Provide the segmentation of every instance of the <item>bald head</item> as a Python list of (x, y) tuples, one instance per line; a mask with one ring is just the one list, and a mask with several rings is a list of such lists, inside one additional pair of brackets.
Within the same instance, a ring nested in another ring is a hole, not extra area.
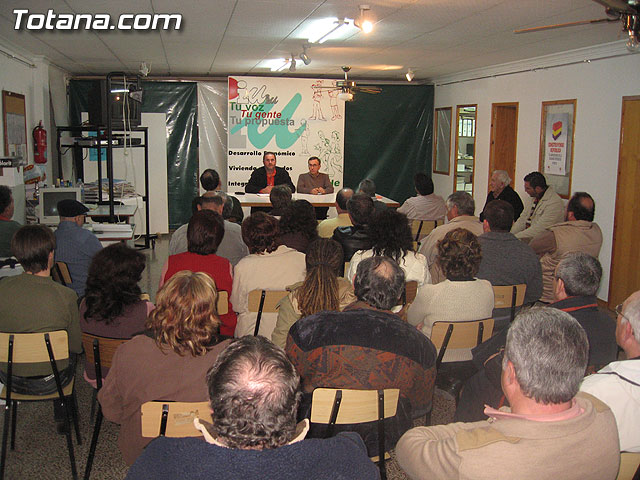
[(567, 207), (566, 219), (570, 221), (577, 220), (582, 220), (592, 222), (595, 214), (595, 203), (592, 197), (587, 192), (576, 192), (568, 202)]
[(355, 192), (350, 188), (344, 188), (339, 190), (336, 196), (336, 208), (339, 213), (347, 213), (347, 204)]

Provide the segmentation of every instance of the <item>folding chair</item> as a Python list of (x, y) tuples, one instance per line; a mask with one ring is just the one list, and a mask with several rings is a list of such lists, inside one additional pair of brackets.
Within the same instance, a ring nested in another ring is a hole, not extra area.
[[(97, 393), (102, 388), (102, 367), (110, 368), (112, 364), (112, 360), (116, 350), (119, 346), (130, 339), (119, 339), (97, 336), (86, 333), (82, 333), (82, 340), (86, 358), (86, 362), (94, 363), (97, 388), (94, 390), (92, 403), (91, 416), (93, 416)], [(102, 422), (103, 416), (99, 403), (97, 413), (84, 475), (85, 480), (89, 479)]]
[(56, 261), (51, 271), (51, 275), (54, 281), (63, 285), (64, 286), (70, 286), (72, 282), (71, 276), (68, 267), (66, 263), (61, 261)]
[(494, 308), (510, 308), (510, 324), (514, 320), (516, 308), (523, 306), (526, 289), (526, 284), (516, 284), (518, 285), (497, 286), (493, 286), (494, 294)]
[(640, 453), (621, 452), (621, 457), (619, 471), (616, 480), (635, 480), (640, 477)]
[[(18, 402), (49, 401), (59, 399), (66, 415), (64, 416), (67, 444), (73, 480), (77, 479), (77, 473), (72, 439), (70, 427), (72, 418), (74, 424), (78, 445), (81, 443), (74, 388), (74, 378), (63, 388), (56, 361), (69, 359), (68, 338), (66, 330), (57, 331), (38, 333), (0, 333), (0, 363), (7, 363), (7, 383), (0, 394), (0, 398), (6, 399), (2, 446), (0, 473), (0, 479), (4, 478), (9, 427), (11, 421), (11, 450), (15, 450), (15, 437)], [(50, 363), (53, 376), (55, 380), (57, 392), (45, 395), (18, 394), (12, 391), (13, 376), (13, 364)]]
[(334, 426), (342, 424), (355, 424), (377, 421), (378, 451), (379, 455), (370, 459), (378, 463), (382, 480), (386, 479), (385, 459), (389, 457), (385, 443), (385, 430), (384, 419), (392, 417), (396, 415), (400, 389), (368, 390), (338, 389), (328, 388), (316, 388), (313, 393), (310, 419), (311, 423), (328, 424), (326, 438), (333, 436)]
[(193, 424), (194, 417), (211, 423), (212, 421), (209, 402), (174, 402), (166, 401), (153, 401), (145, 402), (141, 407), (141, 431), (142, 437), (151, 438), (162, 436), (182, 438), (187, 437), (198, 437), (203, 435)]
[(422, 239), (430, 234), (432, 230), (438, 226), (443, 224), (443, 220), (411, 220), (411, 228), (413, 237), (414, 245), (415, 252), (420, 246)]
[(433, 325), (431, 333), (431, 340), (439, 351), (435, 367), (439, 370), (447, 348), (458, 349), (470, 349), (489, 339), (493, 331), (494, 320), (490, 318), (481, 320), (456, 322), (446, 322), (436, 321)]
[(277, 306), (281, 299), (287, 295), (288, 295), (288, 291), (284, 290), (280, 291), (276, 290), (269, 291), (265, 290), (252, 290), (249, 294), (248, 301), (249, 311), (257, 314), (256, 322), (254, 330), (254, 336), (258, 335), (261, 319), (263, 313), (272, 313), (277, 312)]

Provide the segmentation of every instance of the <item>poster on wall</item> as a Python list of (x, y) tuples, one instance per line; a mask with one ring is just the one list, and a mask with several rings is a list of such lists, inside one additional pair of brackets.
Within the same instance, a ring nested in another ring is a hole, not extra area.
[(546, 128), (546, 142), (545, 146), (546, 150), (545, 158), (544, 173), (556, 175), (565, 175), (566, 171), (567, 138), (569, 115), (568, 113), (562, 113), (560, 114), (549, 114), (547, 119)]
[(253, 170), (262, 166), (262, 156), (264, 151), (276, 152), (277, 166), (286, 168), (295, 186), (300, 174), (308, 173), (307, 160), (313, 155), (321, 160), (320, 172), (328, 174), (336, 190), (341, 188), (343, 180), (344, 148), (344, 103), (337, 98), (339, 90), (330, 88), (335, 86), (335, 80), (230, 76), (228, 80), (228, 95), (227, 188), (229, 192), (242, 192)]

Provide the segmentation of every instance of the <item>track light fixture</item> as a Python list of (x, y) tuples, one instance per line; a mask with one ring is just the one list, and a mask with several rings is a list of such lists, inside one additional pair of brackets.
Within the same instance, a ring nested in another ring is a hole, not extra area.
[(289, 67), (289, 71), (291, 72), (295, 72), (296, 70), (296, 61), (295, 56), (292, 52), (291, 57), (291, 62)]
[(304, 46), (303, 44), (303, 51), (299, 56), (299, 57), (303, 62), (305, 65), (309, 65), (311, 63), (311, 59), (307, 53), (307, 46)]
[(362, 30), (362, 32), (366, 34), (370, 33), (373, 29), (373, 24), (367, 17), (366, 12), (370, 10), (370, 5), (359, 5), (360, 14), (359, 18), (354, 21), (354, 25)]
[(413, 70), (410, 67), (407, 71), (406, 75), (405, 75), (408, 82), (410, 82), (414, 79), (415, 75)]

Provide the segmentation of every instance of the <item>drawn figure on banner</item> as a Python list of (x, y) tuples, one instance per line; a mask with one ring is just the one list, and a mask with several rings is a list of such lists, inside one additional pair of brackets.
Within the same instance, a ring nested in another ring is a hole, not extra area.
[(308, 140), (310, 132), (310, 127), (306, 119), (302, 119), (300, 122), (302, 127), (305, 127), (300, 136), (300, 142), (302, 150), (301, 153), (304, 154), (309, 154), (308, 147)]
[(322, 91), (323, 81), (319, 80), (310, 86), (313, 89), (313, 93), (312, 97), (313, 101), (313, 112), (311, 117), (308, 118), (311, 120), (319, 120), (326, 121), (321, 108)]
[(330, 150), (330, 154), (329, 161), (327, 165), (331, 172), (329, 176), (334, 177), (336, 173), (342, 173), (342, 154), (341, 147), (340, 136), (339, 132), (334, 130), (331, 134)]
[(330, 105), (332, 113), (332, 117), (331, 120), (341, 119), (342, 117), (339, 112), (339, 109), (337, 101), (337, 97), (340, 91), (336, 90), (329, 90), (328, 94), (330, 98)]
[[(337, 172), (335, 170), (332, 164), (333, 148), (331, 142), (327, 137), (323, 131), (319, 131), (318, 135), (320, 142), (313, 147), (318, 152), (317, 155), (321, 160), (322, 164), (326, 166), (327, 173), (332, 181), (335, 176)], [(338, 166), (338, 172), (341, 172), (342, 170), (340, 166)]]

